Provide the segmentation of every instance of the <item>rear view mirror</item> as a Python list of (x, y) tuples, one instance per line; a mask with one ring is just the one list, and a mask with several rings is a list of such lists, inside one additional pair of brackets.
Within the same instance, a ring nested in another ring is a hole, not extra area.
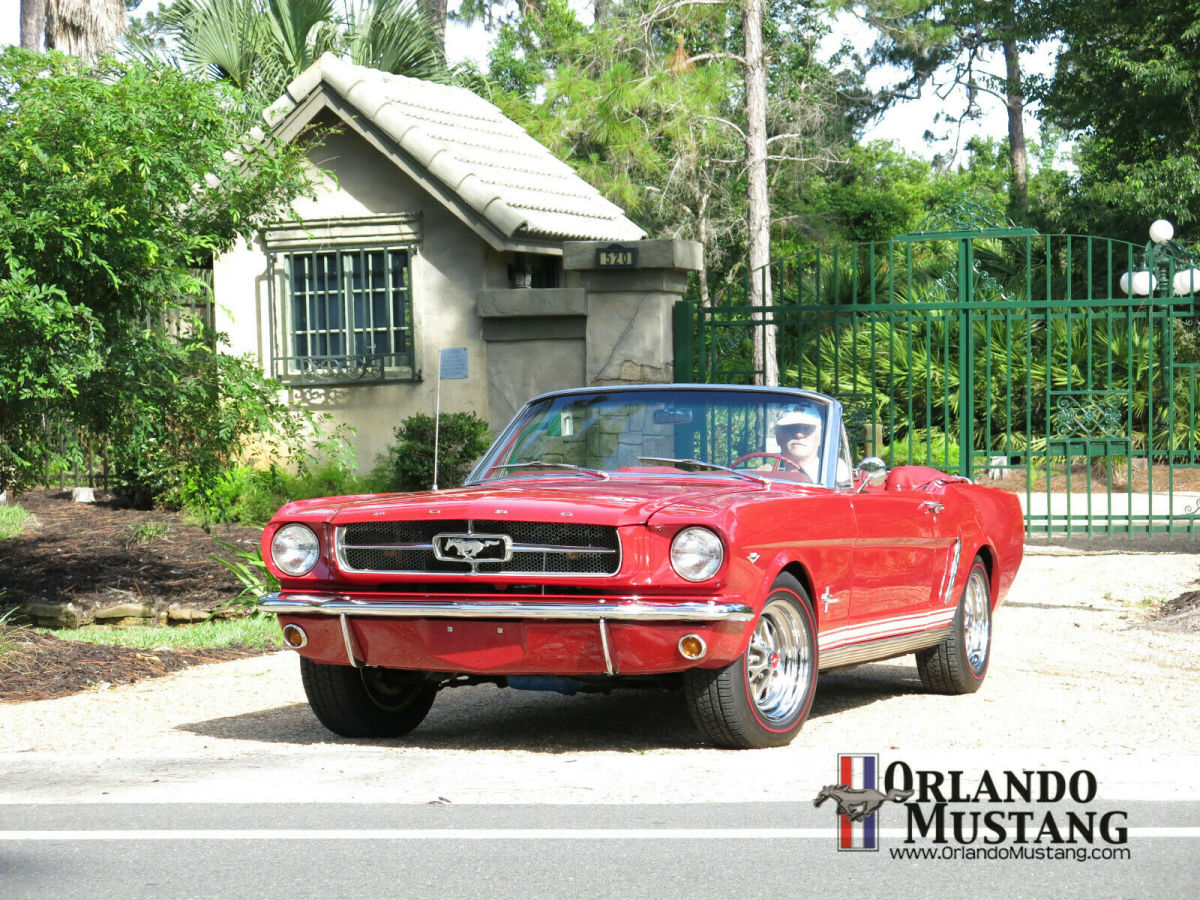
[(682, 425), (691, 424), (693, 420), (692, 410), (689, 408), (675, 407), (665, 407), (654, 411), (653, 416), (653, 420), (655, 424), (664, 425)]
[(858, 471), (862, 477), (862, 482), (860, 489), (867, 487), (878, 487), (884, 484), (888, 473), (886, 463), (878, 457), (866, 457), (859, 463)]

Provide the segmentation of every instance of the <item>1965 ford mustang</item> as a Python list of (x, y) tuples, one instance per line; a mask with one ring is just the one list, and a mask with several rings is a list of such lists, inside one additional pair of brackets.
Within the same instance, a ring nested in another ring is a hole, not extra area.
[(522, 689), (603, 690), (652, 679), (680, 686), (696, 724), (713, 743), (728, 747), (765, 747), (790, 742), (807, 716), (821, 671), (914, 652), (922, 683), (932, 691), (956, 694), (977, 690), (989, 669), (992, 615), (1012, 582), (1022, 557), (1023, 521), (1016, 496), (918, 465), (888, 470), (872, 457), (853, 467), (839, 401), (817, 393), (778, 388), (668, 385), (576, 389), (543, 395), (527, 403), (457, 490), (328, 498), (289, 503), (267, 524), (262, 554), (283, 587), (262, 600), (264, 609), (278, 614), (286, 644), (299, 652), (305, 692), (318, 719), (333, 732), (350, 737), (403, 736), (422, 722), (440, 688), (484, 682)]

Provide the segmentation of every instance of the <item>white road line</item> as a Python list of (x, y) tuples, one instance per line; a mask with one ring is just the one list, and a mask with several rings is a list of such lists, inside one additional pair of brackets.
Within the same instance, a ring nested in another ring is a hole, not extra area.
[[(472, 841), (603, 840), (630, 841), (653, 840), (798, 840), (835, 839), (835, 828), (816, 828), (672, 829), (668, 828), (622, 829), (452, 829), (435, 829), (269, 829), (63, 830), (0, 831), (0, 842), (55, 841), (261, 841), (380, 841)], [(1200, 838), (1200, 827), (1134, 827), (1128, 829), (1128, 837), (1141, 839), (1162, 838)], [(907, 838), (905, 829), (881, 829), (880, 836), (889, 839)]]

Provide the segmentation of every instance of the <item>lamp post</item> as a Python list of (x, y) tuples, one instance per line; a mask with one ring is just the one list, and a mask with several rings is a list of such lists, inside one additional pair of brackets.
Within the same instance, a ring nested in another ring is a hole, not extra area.
[(1134, 296), (1150, 296), (1158, 292), (1180, 296), (1195, 296), (1200, 290), (1200, 269), (1192, 253), (1174, 241), (1174, 226), (1164, 218), (1153, 222), (1149, 229), (1149, 240), (1142, 253), (1142, 267), (1138, 270), (1124, 273), (1119, 280), (1120, 289), (1124, 294)]

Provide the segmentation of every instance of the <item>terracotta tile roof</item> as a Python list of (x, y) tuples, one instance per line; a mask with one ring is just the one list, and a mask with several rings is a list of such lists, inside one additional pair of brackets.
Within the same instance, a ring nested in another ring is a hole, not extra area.
[(304, 99), (323, 87), (334, 92), (393, 140), (420, 165), (507, 238), (606, 240), (637, 240), (646, 233), (563, 162), (490, 103), (463, 88), (424, 81), (355, 65), (327, 53), (289, 85), (285, 94), (266, 111), (267, 120), (275, 125), (288, 116)]

